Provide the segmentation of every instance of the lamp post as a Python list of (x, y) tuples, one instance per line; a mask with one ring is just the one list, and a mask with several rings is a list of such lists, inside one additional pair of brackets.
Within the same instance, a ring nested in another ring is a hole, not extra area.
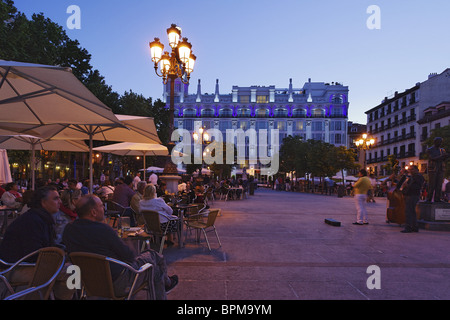
[[(167, 147), (170, 155), (175, 144), (171, 141), (171, 137), (174, 130), (175, 94), (174, 86), (175, 80), (179, 78), (184, 84), (188, 84), (195, 65), (196, 57), (192, 52), (192, 47), (187, 38), (181, 38), (182, 29), (173, 23), (167, 30), (168, 39), (171, 49), (171, 53), (164, 51), (164, 45), (160, 42), (159, 38), (155, 38), (153, 42), (150, 42), (150, 46), (151, 58), (154, 63), (155, 73), (162, 78), (165, 86), (170, 80), (169, 129), (169, 142)], [(163, 174), (179, 174), (175, 164), (169, 159), (166, 164)]]
[(364, 159), (363, 168), (366, 168), (366, 151), (372, 147), (375, 143), (375, 139), (372, 137), (368, 136), (368, 134), (364, 133), (359, 139), (355, 141), (355, 143), (356, 147), (360, 150), (362, 150), (365, 152), (363, 153)]
[[(209, 151), (208, 147), (204, 150), (203, 151), (203, 146), (207, 146), (211, 143), (211, 139), (209, 135), (203, 127), (200, 127), (198, 130), (193, 132), (194, 146), (195, 144), (194, 151), (194, 158), (198, 158), (199, 157), (202, 161), (202, 168), (203, 166), (203, 159), (207, 154)], [(202, 154), (201, 155), (197, 157), (198, 154)]]

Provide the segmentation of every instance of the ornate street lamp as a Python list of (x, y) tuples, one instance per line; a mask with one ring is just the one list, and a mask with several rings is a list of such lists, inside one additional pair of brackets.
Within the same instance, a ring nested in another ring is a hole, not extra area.
[(364, 133), (361, 137), (361, 138), (355, 141), (355, 144), (357, 148), (364, 151), (364, 164), (363, 168), (366, 168), (366, 151), (373, 147), (375, 143), (375, 139), (372, 137), (368, 136), (368, 134)]
[[(175, 108), (174, 106), (175, 92), (174, 88), (175, 80), (179, 78), (184, 84), (188, 84), (195, 65), (196, 57), (192, 52), (192, 47), (187, 38), (181, 38), (182, 29), (173, 23), (167, 30), (169, 45), (171, 48), (171, 53), (164, 51), (164, 45), (160, 42), (159, 38), (155, 38), (153, 42), (150, 42), (150, 47), (151, 59), (154, 63), (155, 73), (162, 78), (165, 86), (170, 80), (169, 129), (169, 138), (168, 149), (170, 154), (175, 144), (170, 140), (174, 129), (174, 116)], [(163, 174), (177, 174), (178, 172), (175, 164), (170, 160), (166, 164)]]

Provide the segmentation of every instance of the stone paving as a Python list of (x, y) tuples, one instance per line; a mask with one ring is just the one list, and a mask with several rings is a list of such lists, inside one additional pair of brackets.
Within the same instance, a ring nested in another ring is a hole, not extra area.
[[(194, 242), (192, 237), (186, 240), (185, 247), (181, 249), (176, 245), (163, 251), (171, 274), (178, 274), (180, 281), (177, 288), (168, 295), (169, 300), (367, 300), (450, 300), (450, 232), (422, 230), (418, 233), (403, 234), (399, 225), (385, 223), (386, 199), (376, 197), (376, 203), (367, 203), (370, 225), (358, 226), (352, 224), (355, 220), (356, 212), (353, 198), (278, 191), (259, 189), (249, 199), (229, 201), (215, 200), (210, 207), (222, 209), (222, 213), (215, 222), (222, 244), (220, 249), (213, 233), (208, 234), (213, 251), (209, 252), (204, 240), (199, 244)], [(371, 265), (379, 266), (378, 281), (372, 279), (377, 273), (367, 272)], [(341, 227), (331, 226), (323, 221), (328, 218), (340, 221)], [(368, 289), (368, 284), (380, 284), (380, 289)]]

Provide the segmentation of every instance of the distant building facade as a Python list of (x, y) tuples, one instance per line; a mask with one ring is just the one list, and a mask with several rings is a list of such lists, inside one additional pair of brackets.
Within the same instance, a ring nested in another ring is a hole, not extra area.
[(427, 168), (427, 161), (422, 157), (427, 147), (423, 143), (436, 126), (449, 125), (450, 105), (445, 101), (450, 101), (450, 68), (439, 74), (430, 74), (427, 80), (412, 87), (401, 93), (396, 92), (393, 97), (385, 98), (381, 104), (365, 112), (367, 116), (367, 132), (376, 139), (376, 145), (366, 153), (366, 162), (371, 171), (379, 176), (387, 174), (383, 167), (387, 164), (388, 155), (395, 155), (399, 165), (403, 167), (413, 163), (419, 166), (420, 172), (425, 172)]
[[(288, 88), (277, 88), (273, 86), (255, 86), (245, 87), (233, 86), (231, 93), (219, 94), (219, 83), (217, 79), (215, 94), (202, 94), (200, 79), (198, 83), (196, 94), (188, 94), (188, 86), (175, 81), (175, 127), (186, 129), (192, 132), (196, 131), (201, 127), (206, 129), (215, 128), (223, 132), (229, 129), (240, 129), (247, 130), (251, 128), (257, 131), (261, 129), (279, 129), (280, 143), (284, 137), (298, 135), (307, 140), (312, 139), (321, 140), (338, 146), (347, 144), (347, 127), (349, 103), (348, 98), (348, 87), (338, 83), (306, 82), (302, 88), (293, 88), (291, 79)], [(165, 102), (169, 103), (169, 83), (164, 90), (164, 95)]]

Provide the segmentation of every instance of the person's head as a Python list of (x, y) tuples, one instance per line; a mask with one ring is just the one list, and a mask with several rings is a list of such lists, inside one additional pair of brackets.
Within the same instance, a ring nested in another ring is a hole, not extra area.
[(124, 183), (129, 186), (133, 183), (133, 178), (130, 176), (126, 176), (124, 180)]
[(146, 188), (147, 184), (145, 181), (139, 181), (136, 186), (137, 190), (140, 194), (144, 194), (145, 186)]
[(78, 188), (77, 187), (78, 181), (75, 179), (69, 179), (68, 182), (68, 187), (70, 190), (74, 190)]
[(146, 200), (148, 200), (156, 198), (156, 189), (154, 185), (153, 184), (149, 184), (145, 187), (143, 197)]
[(18, 189), (18, 185), (16, 183), (12, 182), (8, 183), (7, 183), (5, 187), (5, 190), (8, 191), (17, 191)]
[(408, 167), (408, 171), (411, 175), (414, 174), (418, 173), (419, 171), (418, 167), (416, 166), (418, 165), (412, 165)]
[(79, 189), (77, 189), (72, 192), (64, 192), (61, 198), (62, 203), (64, 206), (73, 210), (75, 208), (76, 204), (81, 197), (82, 195), (82, 191)]
[(29, 206), (32, 208), (43, 209), (49, 213), (54, 214), (58, 212), (60, 207), (61, 201), (59, 194), (56, 188), (51, 186), (45, 186), (41, 187), (34, 191)]
[(100, 222), (104, 220), (104, 207), (102, 202), (100, 198), (93, 194), (89, 194), (81, 197), (76, 205), (76, 213), (80, 219), (85, 219), (93, 221)]
[(365, 169), (361, 169), (359, 172), (359, 175), (362, 176), (360, 177), (367, 176), (367, 171)]
[(29, 205), (31, 201), (32, 197), (34, 193), (34, 191), (32, 190), (27, 190), (23, 193), (22, 200), (23, 198), (22, 203), (28, 205)]

